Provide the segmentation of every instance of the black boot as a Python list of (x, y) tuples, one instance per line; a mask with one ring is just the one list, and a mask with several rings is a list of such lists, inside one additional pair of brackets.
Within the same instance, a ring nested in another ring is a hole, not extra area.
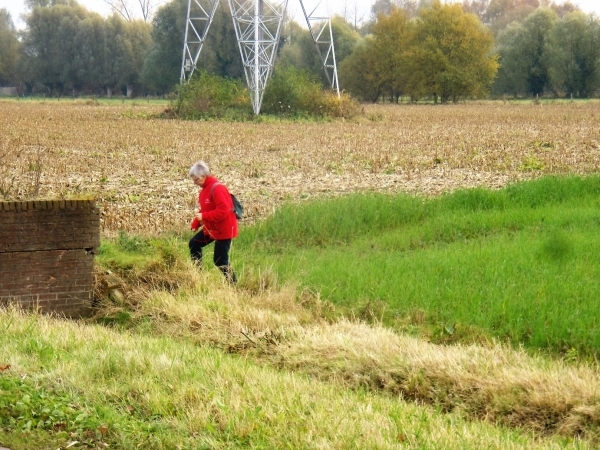
[(237, 283), (237, 278), (231, 266), (219, 266), (220, 271), (222, 272), (226, 279), (229, 284), (234, 285)]

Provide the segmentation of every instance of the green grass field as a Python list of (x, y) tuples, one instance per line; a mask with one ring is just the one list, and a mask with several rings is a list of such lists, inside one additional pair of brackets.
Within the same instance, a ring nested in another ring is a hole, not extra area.
[(368, 314), (398, 328), (418, 332), (436, 340), (468, 340), (493, 337), (534, 348), (590, 356), (600, 351), (600, 314), (596, 306), (600, 284), (600, 177), (551, 178), (516, 184), (499, 191), (479, 189), (464, 190), (433, 199), (414, 197), (365, 194), (286, 206), (262, 223), (244, 230), (236, 244), (237, 262), (245, 267), (270, 267), (283, 280), (295, 280), (340, 307), (362, 317)]

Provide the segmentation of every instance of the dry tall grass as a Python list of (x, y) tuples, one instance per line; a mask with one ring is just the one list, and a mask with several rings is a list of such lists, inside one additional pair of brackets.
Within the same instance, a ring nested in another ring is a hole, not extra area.
[[(127, 426), (116, 427), (104, 426), (104, 433), (122, 439), (108, 448), (207, 448), (216, 449), (249, 448), (356, 449), (437, 449), (441, 450), (512, 449), (582, 449), (594, 448), (588, 443), (577, 440), (569, 442), (521, 433), (467, 420), (458, 414), (441, 414), (436, 409), (364, 391), (352, 392), (332, 383), (316, 381), (301, 374), (278, 370), (186, 341), (119, 332), (106, 328), (46, 317), (26, 315), (14, 310), (0, 309), (0, 327), (11, 331), (0, 335), (3, 350), (0, 363), (10, 363), (11, 367), (0, 376), (19, 376), (42, 386), (77, 392), (79, 400), (86, 403), (72, 406), (85, 412), (93, 405), (109, 406), (121, 414), (136, 419), (146, 418), (146, 432)], [(7, 438), (12, 449), (53, 448), (60, 446), (28, 446), (18, 441), (25, 433), (8, 433), (0, 428), (0, 439)], [(69, 438), (60, 443), (61, 448), (107, 448), (105, 442), (74, 442)], [(26, 351), (32, 347), (44, 349), (47, 353), (34, 351)], [(172, 435), (161, 436), (161, 431)], [(161, 424), (157, 431), (155, 421)]]
[(511, 181), (552, 173), (591, 173), (600, 170), (600, 104), (595, 102), (550, 104), (475, 103), (464, 105), (430, 106), (365, 106), (365, 114), (357, 120), (326, 123), (245, 123), (195, 122), (147, 118), (152, 114), (161, 112), (161, 107), (149, 105), (88, 105), (66, 101), (41, 103), (2, 101), (0, 107), (2, 163), (20, 176), (21, 188), (12, 191), (11, 197), (26, 196), (32, 169), (30, 161), (39, 150), (43, 154), (40, 196), (94, 195), (101, 201), (103, 232), (108, 233), (120, 230), (150, 232), (185, 226), (189, 221), (196, 189), (187, 179), (187, 170), (193, 161), (202, 158), (245, 204), (249, 217), (254, 218), (270, 213), (280, 202), (360, 190), (399, 191), (432, 194), (461, 187), (479, 186), (500, 187)]

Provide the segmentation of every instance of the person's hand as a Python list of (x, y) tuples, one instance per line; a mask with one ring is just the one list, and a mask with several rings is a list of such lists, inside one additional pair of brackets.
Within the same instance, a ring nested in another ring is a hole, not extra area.
[(199, 227), (200, 229), (201, 223), (197, 218), (198, 217), (194, 217), (194, 218), (191, 224), (191, 230), (194, 231), (198, 230)]
[(195, 219), (196, 219), (200, 222), (202, 222), (202, 215), (201, 213), (197, 213), (195, 217)]

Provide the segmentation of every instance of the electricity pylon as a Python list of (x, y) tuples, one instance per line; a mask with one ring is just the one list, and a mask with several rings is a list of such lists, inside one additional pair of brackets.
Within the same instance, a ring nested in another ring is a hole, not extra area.
[(339, 98), (339, 87), (337, 69), (333, 39), (333, 35), (330, 17), (322, 17), (314, 16), (315, 12), (321, 3), (321, 0), (310, 13), (307, 13), (304, 2), (300, 0), (301, 7), (309, 28), (312, 37), (322, 61), (324, 70), (330, 85), (331, 89), (336, 91)]
[(199, 0), (189, 0), (188, 3), (183, 52), (181, 72), (180, 78), (182, 82), (189, 80), (194, 70), (201, 51), (209, 28), (212, 22), (219, 0), (211, 0), (204, 2), (207, 7), (203, 6)]
[[(284, 18), (289, 0), (280, 0), (276, 3), (260, 0), (228, 0), (247, 82), (251, 97), (254, 113), (259, 114), (266, 85), (272, 73)], [(188, 0), (188, 5), (181, 72), (181, 83), (188, 81), (196, 68), (200, 53), (220, 0)], [(308, 14), (303, 1), (299, 0), (312, 37), (322, 61), (326, 75), (332, 89), (339, 93), (339, 88), (331, 22), (328, 17), (317, 17), (313, 15), (322, 1)]]

